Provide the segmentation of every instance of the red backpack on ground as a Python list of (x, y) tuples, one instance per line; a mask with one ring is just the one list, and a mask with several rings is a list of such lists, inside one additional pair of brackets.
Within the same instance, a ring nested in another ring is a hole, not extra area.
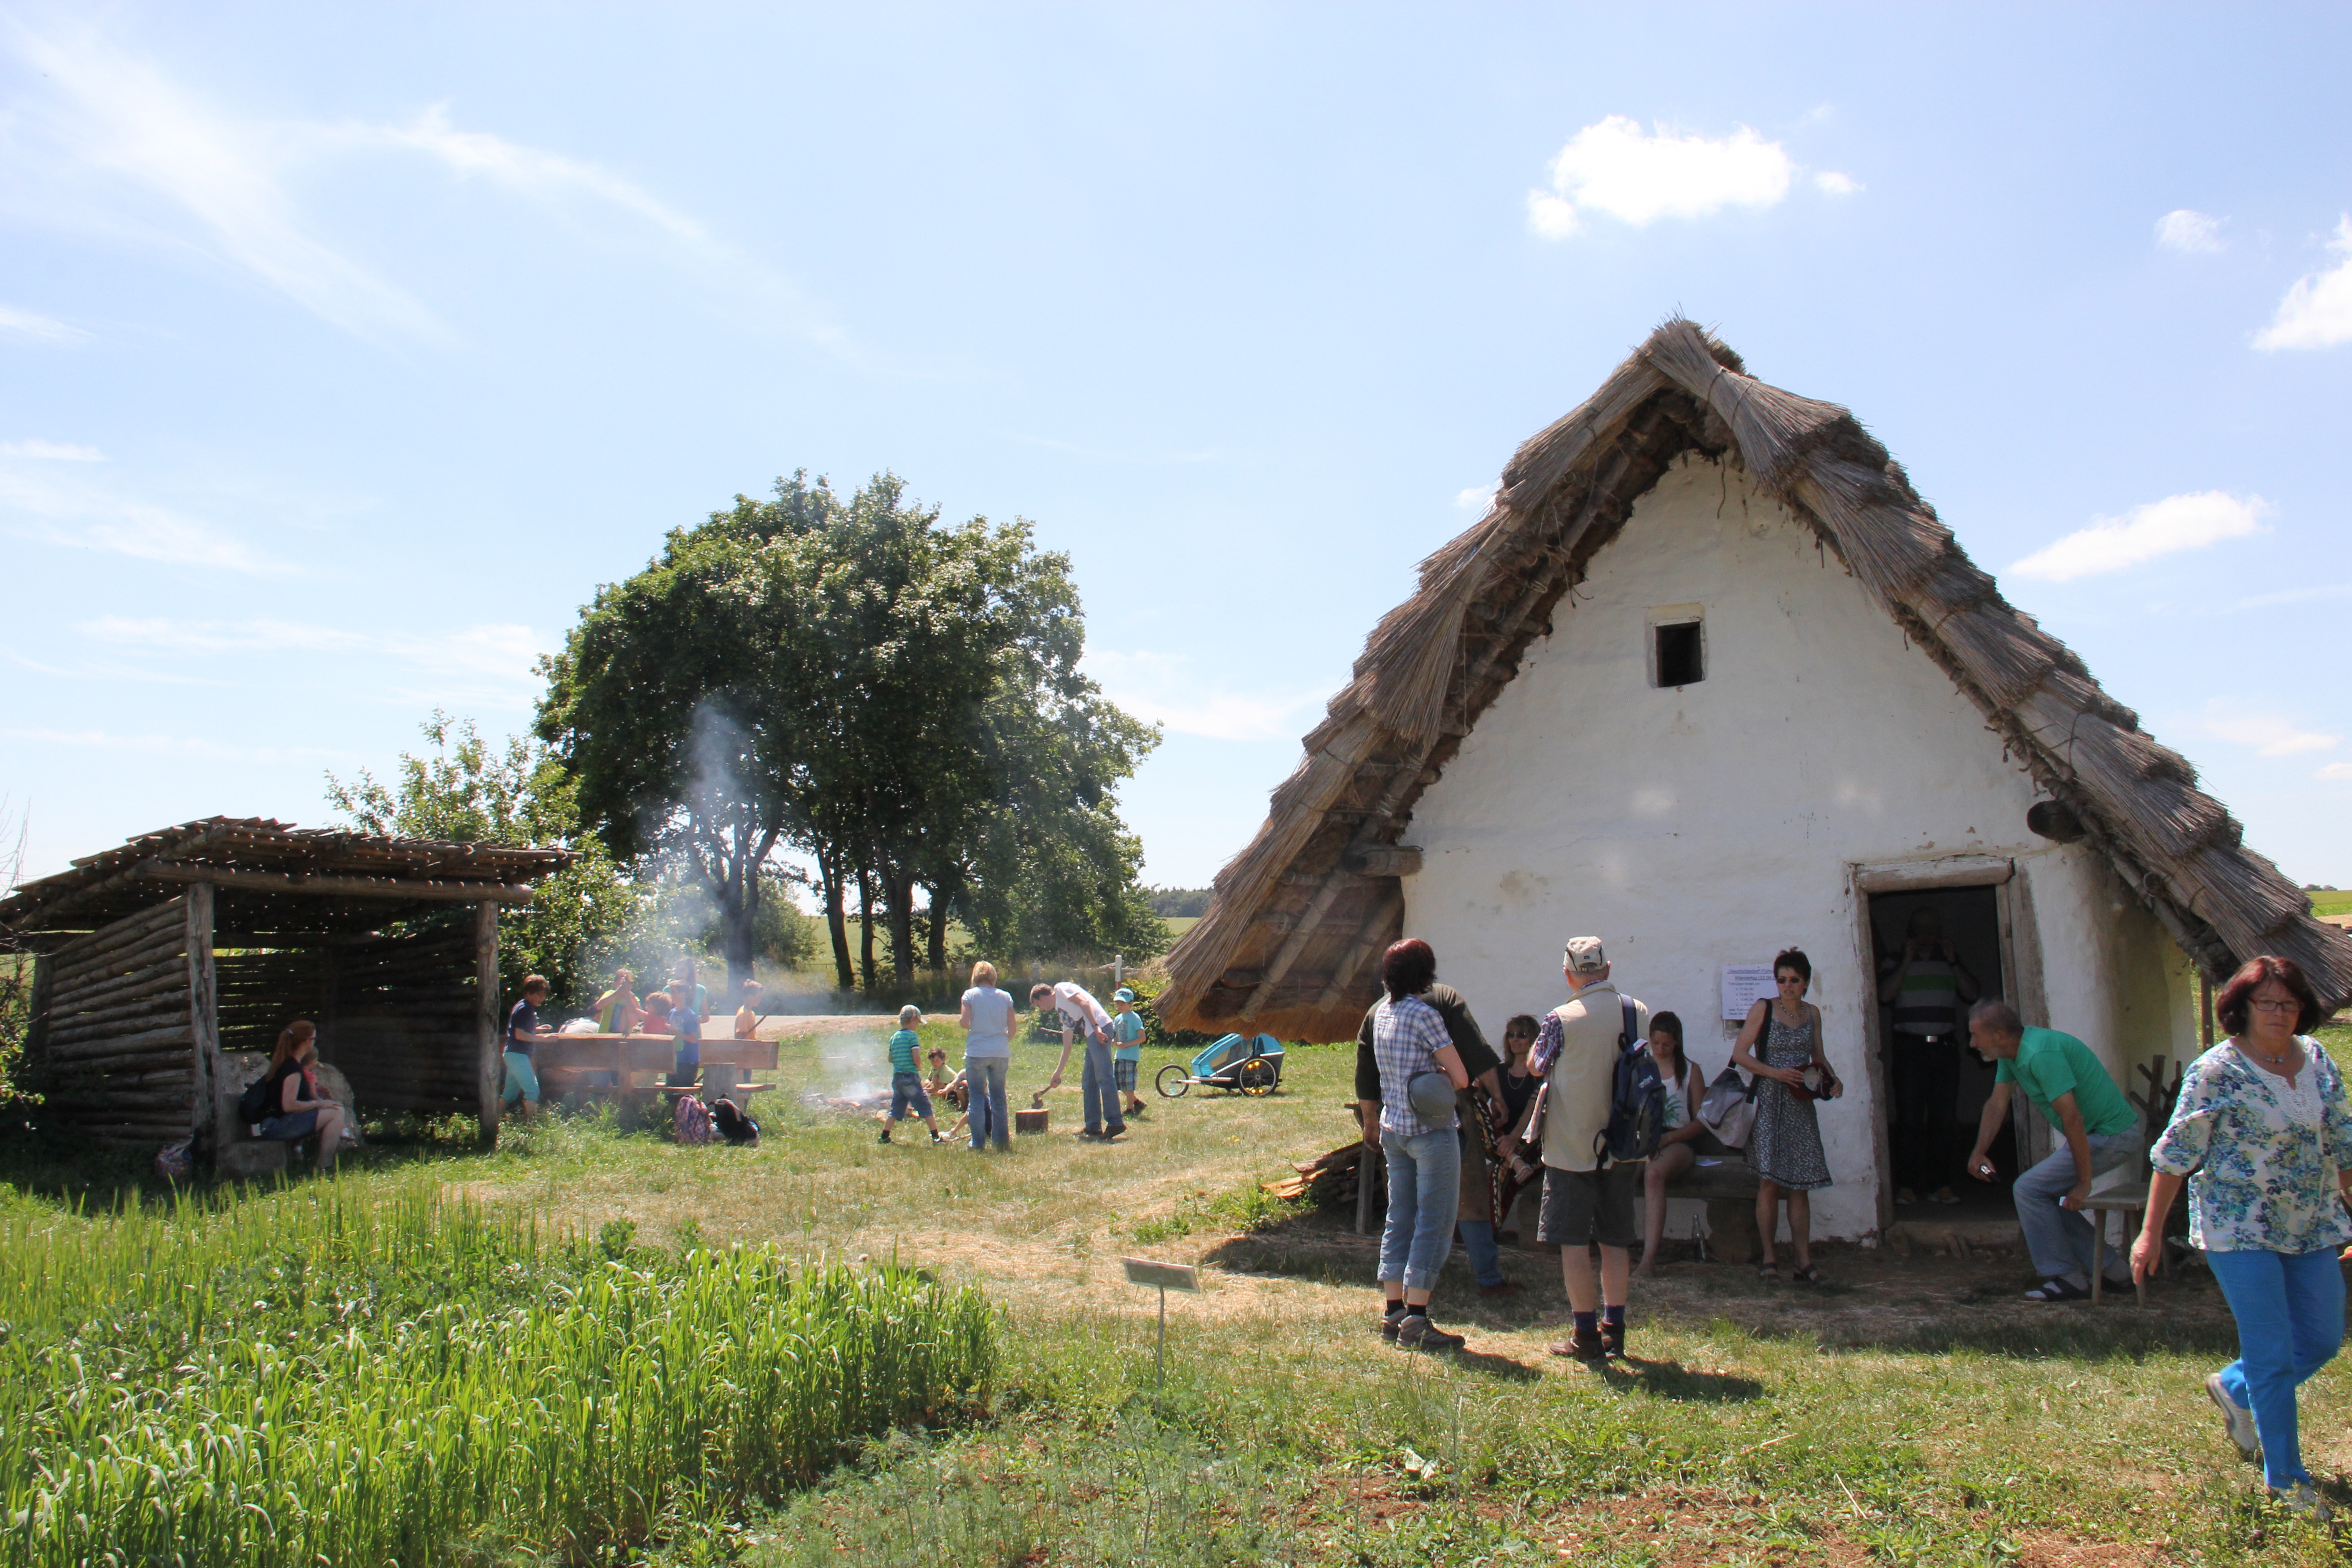
[(676, 1103), (673, 1117), (674, 1138), (681, 1144), (708, 1144), (714, 1141), (715, 1134), (710, 1112), (699, 1099), (692, 1095), (680, 1095)]

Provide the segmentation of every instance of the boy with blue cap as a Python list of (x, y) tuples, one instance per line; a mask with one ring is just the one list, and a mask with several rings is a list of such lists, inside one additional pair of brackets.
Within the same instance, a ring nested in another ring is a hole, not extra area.
[(1141, 1042), (1145, 1032), (1143, 1021), (1135, 1008), (1136, 995), (1131, 988), (1121, 986), (1113, 995), (1112, 1037), (1116, 1043), (1114, 1068), (1116, 1089), (1124, 1097), (1126, 1115), (1130, 1118), (1143, 1114), (1146, 1107), (1138, 1091)]

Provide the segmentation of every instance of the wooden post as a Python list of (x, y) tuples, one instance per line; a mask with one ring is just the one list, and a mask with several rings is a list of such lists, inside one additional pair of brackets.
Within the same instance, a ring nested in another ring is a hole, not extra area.
[(478, 1029), (478, 1111), (481, 1144), (486, 1150), (496, 1146), (503, 1094), (503, 1050), (500, 1037), (500, 1004), (498, 935), (498, 903), (486, 900), (477, 904), (475, 928)]
[(194, 1089), (191, 1135), (197, 1150), (209, 1158), (229, 1141), (229, 1117), (218, 1102), (219, 1061), (216, 971), (214, 945), (215, 890), (211, 883), (199, 881), (189, 884), (184, 895), (184, 942), (188, 976), (187, 997), (190, 1021)]

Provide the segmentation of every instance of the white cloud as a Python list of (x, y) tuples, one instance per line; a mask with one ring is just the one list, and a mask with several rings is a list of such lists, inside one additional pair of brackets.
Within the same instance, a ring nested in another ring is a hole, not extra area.
[(2221, 219), (2192, 209), (2182, 208), (2169, 212), (2157, 221), (2154, 231), (2160, 247), (2182, 252), (2219, 252), (2224, 247), (2220, 235)]
[(11, 729), (1, 732), (10, 739), (30, 742), (47, 747), (70, 746), (142, 755), (264, 763), (357, 760), (361, 753), (319, 747), (239, 746), (205, 738), (118, 734), (94, 730)]
[(1457, 508), (1483, 513), (1492, 506), (1497, 492), (1496, 487), (1489, 485), (1465, 488), (1457, 493), (1454, 503)]
[[(404, 124), (269, 122), (236, 118), (199, 101), (158, 68), (113, 47), (91, 33), (49, 36), (18, 33), (16, 50), (38, 69), (50, 91), (20, 109), (16, 163), (49, 181), (47, 209), (74, 210), (84, 224), (184, 245), (192, 224), (203, 248), (248, 271), (316, 314), (365, 340), (447, 342), (456, 336), (427, 304), (323, 237), (289, 184), (289, 176), (321, 160), (373, 150), (425, 154), (461, 176), (478, 177), (544, 203), (579, 195), (656, 226), (688, 263), (738, 300), (748, 299), (777, 324), (814, 341), (842, 346), (847, 339), (791, 279), (714, 238), (703, 225), (663, 203), (635, 184), (593, 164), (452, 125), (446, 110), (435, 106)], [(162, 218), (129, 209), (95, 173), (159, 201)]]
[(15, 512), (31, 522), (24, 531), (49, 542), (167, 563), (215, 567), (257, 576), (290, 572), (293, 568), (200, 521), (159, 506), (89, 483), (56, 478), (19, 467), (0, 467), (0, 514)]
[(2342, 258), (2336, 266), (2298, 279), (2282, 300), (2272, 323), (2254, 337), (2254, 347), (2264, 350), (2330, 347), (2352, 341), (2352, 215), (2344, 216), (2327, 247)]
[(2253, 750), (2261, 757), (2282, 757), (2332, 750), (2343, 742), (2340, 735), (2303, 729), (2283, 716), (2244, 713), (2230, 701), (2218, 699), (2209, 703), (2203, 715), (2194, 722), (2194, 726), (2213, 738)]
[(1552, 190), (1528, 193), (1530, 227), (1546, 237), (1563, 238), (1580, 231), (1584, 213), (1597, 211), (1638, 227), (1665, 217), (1700, 217), (1728, 206), (1769, 207), (1786, 197), (1795, 167), (1783, 148), (1743, 126), (1724, 138), (1676, 135), (1662, 125), (1648, 132), (1629, 117), (1611, 116), (1580, 130), (1551, 162)]
[(2352, 782), (2352, 762), (2339, 762), (2327, 764), (2317, 771), (2315, 776), (2320, 780), (2332, 781)]
[(48, 317), (6, 306), (0, 306), (0, 336), (12, 337), (32, 342), (60, 344), (79, 342), (89, 339), (89, 333)]
[(427, 675), (483, 677), (519, 684), (533, 682), (532, 667), (548, 644), (530, 626), (508, 624), (486, 624), (438, 632), (379, 634), (342, 627), (266, 619), (188, 621), (104, 616), (76, 626), (77, 634), (96, 644), (184, 655), (293, 653), (358, 656), (378, 660), (392, 659)]
[(2218, 491), (2178, 495), (2136, 507), (2120, 518), (2104, 518), (2015, 563), (2009, 570), (2021, 576), (2058, 582), (2121, 570), (2170, 554), (2261, 531), (2260, 518), (2272, 509), (2259, 495), (2238, 498)]
[(1314, 690), (1269, 689), (1249, 691), (1214, 690), (1201, 680), (1191, 655), (1151, 652), (1126, 653), (1089, 649), (1085, 666), (1112, 700), (1133, 715), (1179, 732), (1213, 739), (1246, 741), (1295, 738), (1306, 729), (1306, 718), (1338, 684)]
[(1861, 183), (1846, 174), (1835, 171), (1823, 171), (1813, 175), (1813, 184), (1822, 193), (1832, 195), (1842, 196), (1858, 194), (1865, 188)]
[(98, 462), (105, 460), (103, 453), (92, 447), (58, 443), (39, 439), (28, 439), (17, 442), (0, 442), (0, 459), (25, 459), (82, 462)]

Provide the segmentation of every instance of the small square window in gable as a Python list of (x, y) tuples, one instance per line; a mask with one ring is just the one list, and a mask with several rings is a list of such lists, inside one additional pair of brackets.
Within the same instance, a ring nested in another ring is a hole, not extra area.
[(1654, 608), (1648, 617), (1651, 642), (1650, 661), (1653, 685), (1661, 689), (1680, 688), (1699, 683), (1706, 678), (1706, 658), (1704, 618), (1697, 605), (1680, 605)]

